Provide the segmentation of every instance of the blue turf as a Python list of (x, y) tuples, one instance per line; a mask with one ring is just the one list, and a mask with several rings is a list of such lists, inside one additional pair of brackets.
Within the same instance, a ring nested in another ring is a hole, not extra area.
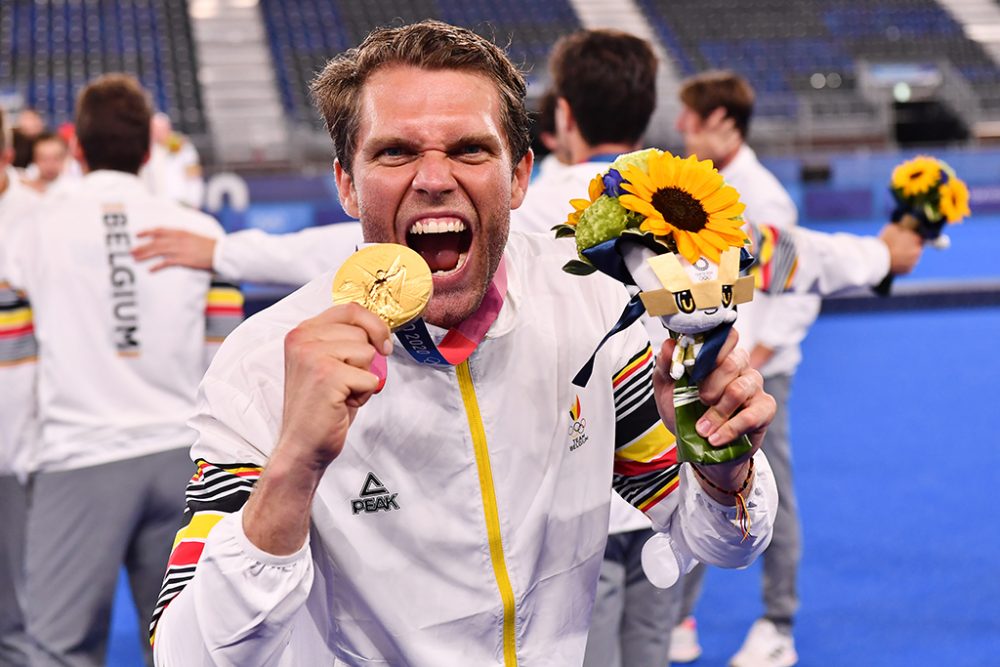
[(128, 579), (121, 573), (119, 577), (117, 592), (112, 611), (111, 631), (109, 642), (107, 663), (108, 667), (140, 667), (144, 665), (138, 630), (138, 619), (128, 586)]
[[(1000, 559), (1000, 533), (995, 522), (995, 491), (1000, 480), (1000, 450), (994, 415), (1000, 367), (995, 356), (1000, 309), (823, 316), (808, 337), (791, 404), (797, 488), (804, 527), (804, 553), (800, 580), (802, 604), (795, 635), (803, 667), (894, 667), (928, 665), (983, 667), (1000, 664), (1000, 579), (994, 574)], [(711, 571), (697, 615), (706, 653), (697, 665), (724, 665), (761, 609), (758, 566), (750, 572)]]
[[(913, 666), (984, 667), (999, 664), (1000, 640), (1000, 534), (996, 522), (996, 490), (1000, 484), (1000, 441), (995, 428), (1000, 367), (995, 356), (1000, 323), (1000, 308), (823, 316), (807, 338), (791, 404), (797, 484), (804, 526), (805, 547), (801, 573), (802, 607), (795, 632), (803, 667), (909, 667)], [(697, 614), (706, 652), (698, 666), (722, 666), (739, 645), (746, 630), (760, 612), (759, 566), (745, 572), (711, 570)], [(134, 618), (121, 595), (116, 610), (110, 665), (121, 667), (140, 665)]]

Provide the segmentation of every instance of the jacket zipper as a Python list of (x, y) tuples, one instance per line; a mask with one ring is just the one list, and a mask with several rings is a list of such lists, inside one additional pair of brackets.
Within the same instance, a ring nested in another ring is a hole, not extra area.
[(471, 433), (481, 492), (492, 564), (503, 607), (503, 647), (505, 667), (517, 667), (515, 625), (515, 598), (505, 563), (499, 517), (485, 431), (468, 362), (468, 360), (456, 366), (456, 373)]

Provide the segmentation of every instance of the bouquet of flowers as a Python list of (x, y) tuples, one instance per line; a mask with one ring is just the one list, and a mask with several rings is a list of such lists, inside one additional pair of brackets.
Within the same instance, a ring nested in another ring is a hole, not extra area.
[[(949, 165), (935, 157), (921, 155), (899, 165), (893, 170), (890, 189), (896, 205), (891, 217), (891, 221), (914, 231), (935, 248), (944, 249), (950, 246), (950, 238), (942, 233), (945, 225), (959, 222), (970, 213), (968, 188)], [(889, 296), (894, 276), (890, 274), (874, 289), (880, 296)]]
[(957, 223), (970, 214), (968, 188), (949, 165), (933, 157), (920, 155), (897, 166), (892, 173), (890, 190), (896, 203), (892, 216), (892, 221), (914, 230), (923, 238), (939, 249), (947, 248), (950, 244), (947, 236), (942, 234), (945, 225)]
[[(574, 209), (565, 223), (554, 228), (557, 237), (574, 236), (580, 258), (566, 263), (564, 270), (581, 276), (598, 270), (639, 290), (608, 337), (635, 321), (644, 312), (659, 318), (677, 342), (669, 370), (676, 383), (674, 391), (679, 461), (718, 463), (741, 457), (752, 448), (746, 436), (724, 447), (713, 447), (697, 433), (694, 426), (707, 409), (698, 398), (696, 385), (713, 369), (718, 353), (736, 318), (736, 305), (753, 298), (753, 277), (739, 275), (753, 260), (744, 248), (748, 238), (742, 229), (744, 205), (709, 160), (683, 159), (654, 148), (619, 156), (607, 170), (595, 176), (588, 187), (588, 198), (571, 200)], [(588, 382), (592, 359), (573, 381), (579, 385)]]

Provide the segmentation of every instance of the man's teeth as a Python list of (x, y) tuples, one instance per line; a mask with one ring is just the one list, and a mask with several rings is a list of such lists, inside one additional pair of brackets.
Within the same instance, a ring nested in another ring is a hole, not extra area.
[(440, 270), (431, 272), (433, 276), (447, 276), (456, 272), (462, 268), (467, 258), (468, 254), (467, 252), (462, 252), (459, 256), (458, 260), (454, 268), (447, 270)]
[(410, 228), (409, 232), (415, 234), (431, 234), (455, 232), (462, 232), (467, 229), (463, 221), (452, 218), (437, 218), (431, 219), (429, 218), (418, 221)]

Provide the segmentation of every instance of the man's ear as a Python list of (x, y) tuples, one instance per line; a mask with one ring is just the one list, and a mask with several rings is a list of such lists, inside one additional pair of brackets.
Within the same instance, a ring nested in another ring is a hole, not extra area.
[(567, 132), (573, 130), (576, 125), (575, 117), (568, 101), (563, 97), (558, 97), (556, 101), (555, 117), (556, 123), (556, 134)]
[(518, 208), (523, 202), (531, 176), (534, 158), (533, 150), (529, 149), (525, 155), (516, 166), (512, 176), (511, 199), (510, 206), (512, 210)]
[(345, 169), (337, 158), (334, 162), (334, 173), (340, 202), (345, 212), (350, 216), (356, 219), (360, 219), (357, 195), (352, 177)]
[(71, 154), (81, 167), (83, 173), (89, 173), (89, 166), (88, 164), (80, 142), (75, 138), (71, 141)]

